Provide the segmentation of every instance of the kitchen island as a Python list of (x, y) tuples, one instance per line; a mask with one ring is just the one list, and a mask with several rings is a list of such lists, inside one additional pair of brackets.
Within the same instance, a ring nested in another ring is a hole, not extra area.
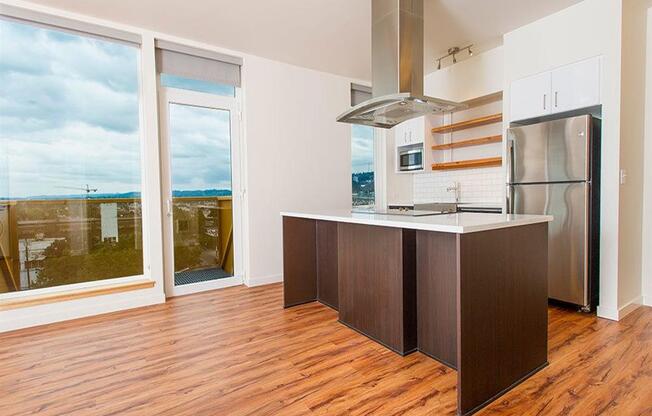
[(461, 213), (420, 217), (352, 213), (347, 211), (305, 213), (283, 212), (284, 307), (289, 307), (308, 302), (318, 301), (338, 310), (339, 321), (401, 355), (419, 351), (458, 371), (458, 414), (467, 415), (475, 412), (540, 369), (547, 365), (547, 236), (549, 216)]

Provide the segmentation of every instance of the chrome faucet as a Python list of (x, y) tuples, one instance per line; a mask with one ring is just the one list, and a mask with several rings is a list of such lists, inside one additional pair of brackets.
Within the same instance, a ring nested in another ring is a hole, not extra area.
[(452, 182), (451, 186), (447, 187), (446, 190), (448, 192), (455, 192), (455, 202), (458, 203), (459, 203), (459, 199), (460, 187), (459, 182)]

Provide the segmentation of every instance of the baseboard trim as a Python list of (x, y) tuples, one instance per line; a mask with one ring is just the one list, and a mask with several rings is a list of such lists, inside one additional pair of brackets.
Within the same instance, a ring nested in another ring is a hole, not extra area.
[(643, 300), (642, 305), (647, 306), (652, 306), (652, 295), (647, 295), (643, 297)]
[(632, 300), (621, 307), (619, 308), (618, 315), (618, 316), (619, 321), (635, 310), (640, 306), (643, 304), (643, 296), (638, 296)]
[(598, 306), (597, 311), (598, 317), (608, 319), (615, 321), (619, 321), (635, 310), (640, 306), (645, 304), (643, 296), (639, 296), (626, 303), (622, 306), (618, 308), (608, 307), (604, 307)]
[(249, 277), (244, 279), (244, 284), (249, 287), (253, 287), (258, 286), (283, 282), (283, 278), (281, 274), (276, 275)]

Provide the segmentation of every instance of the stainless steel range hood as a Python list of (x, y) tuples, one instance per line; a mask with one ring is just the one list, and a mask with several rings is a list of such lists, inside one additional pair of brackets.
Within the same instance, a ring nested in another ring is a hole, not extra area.
[(423, 95), (424, 72), (423, 67), (423, 26), (424, 0), (372, 0), (372, 94), (373, 98), (357, 105), (337, 117), (336, 121), (385, 128), (390, 128), (406, 120), (424, 115), (451, 111), (464, 107), (464, 105)]

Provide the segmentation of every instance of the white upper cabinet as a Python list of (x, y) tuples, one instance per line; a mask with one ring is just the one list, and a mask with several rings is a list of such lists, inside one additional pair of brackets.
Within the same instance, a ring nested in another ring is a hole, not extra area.
[(424, 142), (426, 130), (426, 126), (424, 117), (413, 118), (398, 125), (393, 128), (395, 137), (395, 141), (396, 147), (422, 143)]
[(515, 81), (511, 84), (510, 101), (510, 121), (520, 120), (594, 106), (600, 104), (600, 69), (601, 61), (600, 57), (595, 57), (550, 71)]
[(551, 99), (550, 95), (551, 87), (551, 74), (547, 72), (512, 82), (511, 86), (510, 103), (510, 110), (511, 120), (520, 120), (550, 114), (551, 110)]
[(395, 142), (396, 147), (404, 146), (408, 144), (408, 129), (405, 122), (393, 127)]
[(553, 112), (561, 112), (575, 109), (588, 107), (600, 104), (600, 58), (596, 57), (557, 69), (551, 72), (552, 97), (552, 104)]
[(409, 137), (409, 144), (415, 144), (424, 143), (424, 140), (427, 127), (424, 116), (408, 120), (410, 130)]

